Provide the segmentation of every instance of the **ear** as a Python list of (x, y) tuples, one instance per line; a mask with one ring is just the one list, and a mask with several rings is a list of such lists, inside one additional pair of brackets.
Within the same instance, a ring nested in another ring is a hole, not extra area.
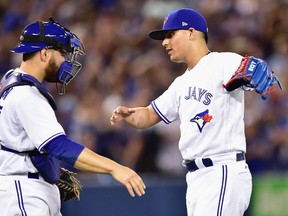
[(41, 61), (46, 62), (49, 60), (51, 53), (49, 49), (45, 48), (44, 50), (43, 48), (40, 52), (40, 57)]
[(193, 28), (189, 28), (188, 30), (190, 34), (189, 33), (190, 38), (191, 36), (194, 37), (195, 33), (196, 30)]

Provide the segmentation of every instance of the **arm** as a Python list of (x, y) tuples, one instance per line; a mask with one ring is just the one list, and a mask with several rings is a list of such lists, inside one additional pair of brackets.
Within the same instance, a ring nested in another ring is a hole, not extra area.
[(118, 122), (122, 121), (122, 120), (130, 126), (134, 128), (140, 129), (144, 129), (152, 126), (156, 124), (161, 120), (157, 114), (155, 112), (151, 105), (144, 107), (128, 108), (123, 106), (119, 106), (114, 110), (110, 119), (111, 124), (114, 125)]
[[(135, 197), (134, 191), (140, 196), (144, 194), (145, 185), (140, 177), (134, 171), (127, 167), (121, 165), (112, 160), (102, 156), (92, 151), (80, 144), (68, 138), (64, 135), (61, 135), (48, 142), (40, 151), (46, 152), (50, 155), (73, 166), (79, 170), (86, 171), (103, 174), (109, 174), (116, 180), (126, 186), (131, 196)], [(44, 165), (43, 170), (44, 168), (45, 172), (50, 168)]]
[(145, 194), (145, 186), (142, 180), (134, 171), (127, 167), (121, 165), (112, 160), (95, 153), (87, 148), (84, 148), (78, 157), (74, 165), (75, 168), (80, 170), (92, 172), (96, 173), (109, 174), (116, 180), (126, 186), (127, 189), (132, 197), (136, 196), (135, 195), (134, 190), (139, 197)]

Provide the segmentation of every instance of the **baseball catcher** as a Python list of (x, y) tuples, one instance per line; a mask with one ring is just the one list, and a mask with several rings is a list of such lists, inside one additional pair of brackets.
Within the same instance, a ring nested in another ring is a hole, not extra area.
[(249, 90), (254, 89), (259, 94), (260, 94), (262, 99), (265, 100), (267, 99), (272, 90), (272, 84), (277, 83), (281, 90), (283, 90), (282, 86), (278, 78), (275, 76), (273, 71), (269, 67), (265, 61), (255, 57), (251, 56), (247, 56), (242, 59), (240, 66), (230, 80), (224, 85), (223, 85), (226, 91), (230, 92), (240, 87), (245, 90)]
[(70, 139), (66, 134), (64, 129), (58, 121), (56, 114), (57, 107), (54, 99), (46, 87), (45, 82), (56, 83), (58, 95), (64, 95), (66, 87), (83, 67), (78, 58), (85, 54), (84, 44), (78, 36), (52, 19), (46, 21), (36, 21), (28, 25), (23, 29), (19, 38), (19, 44), (10, 51), (23, 55), (19, 67), (14, 68), (5, 73), (0, 82), (0, 181), (1, 215), (61, 215), (61, 204), (60, 200), (65, 201), (80, 197), (80, 192), (82, 187), (76, 178), (76, 174), (61, 167), (60, 161), (78, 170), (102, 174), (108, 174), (125, 186), (132, 197), (145, 195), (145, 185), (142, 179), (135, 171), (89, 149), (85, 145)]
[[(79, 181), (76, 177), (76, 173), (70, 171), (64, 168), (60, 168), (59, 160), (47, 154), (42, 154), (36, 149), (29, 152), (30, 159), (33, 164), (37, 169), (45, 181), (52, 184), (56, 184), (58, 187), (60, 192), (60, 196), (62, 201), (68, 201), (74, 198), (80, 199), (80, 190), (83, 188)], [(6, 90), (16, 86), (20, 86), (25, 85), (35, 86), (48, 101), (51, 107), (55, 110), (57, 109), (56, 103), (51, 95), (46, 91), (44, 89), (43, 85), (31, 76), (27, 74), (15, 73), (11, 70), (1, 79), (0, 98)], [(17, 152), (7, 148), (1, 147), (5, 150), (10, 152), (17, 153)]]

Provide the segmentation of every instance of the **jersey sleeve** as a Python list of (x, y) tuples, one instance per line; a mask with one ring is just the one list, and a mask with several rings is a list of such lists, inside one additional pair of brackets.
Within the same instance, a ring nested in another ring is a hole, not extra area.
[(176, 79), (169, 87), (165, 92), (153, 101), (152, 100), (151, 105), (154, 110), (157, 114), (166, 124), (170, 124), (171, 122), (175, 121), (179, 118), (178, 111), (179, 105), (179, 101), (177, 97), (176, 86)]
[(45, 97), (39, 93), (37, 89), (33, 89), (36, 91), (30, 91), (28, 95), (19, 100), (17, 106), (15, 107), (16, 111), (19, 121), (22, 125), (24, 130), (34, 146), (39, 150), (39, 147), (44, 145), (52, 139), (60, 135), (65, 134), (63, 127), (59, 123), (52, 108), (49, 104)]
[[(231, 78), (232, 76), (236, 71), (240, 65), (242, 58), (244, 57), (236, 53), (223, 53), (223, 55), (227, 55), (223, 58), (222, 56), (221, 60), (224, 61), (222, 65), (223, 65), (225, 73), (224, 74), (224, 83), (228, 82)], [(228, 61), (228, 65), (227, 63)]]

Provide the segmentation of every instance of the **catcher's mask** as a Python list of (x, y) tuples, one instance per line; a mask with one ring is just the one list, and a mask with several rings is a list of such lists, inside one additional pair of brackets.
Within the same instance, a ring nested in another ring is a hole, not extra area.
[(65, 94), (65, 88), (68, 83), (75, 77), (82, 67), (81, 63), (77, 61), (77, 56), (85, 54), (84, 46), (81, 40), (73, 33), (55, 21), (51, 18), (49, 18), (49, 21), (38, 21), (29, 25), (25, 27), (21, 34), (20, 38), (20, 42), (18, 46), (10, 51), (17, 53), (30, 53), (34, 52), (39, 51), (45, 48), (60, 50), (64, 50), (68, 53), (65, 57), (65, 61), (61, 65), (57, 73), (57, 82), (61, 84), (61, 88), (60, 88), (58, 93), (61, 95)]

